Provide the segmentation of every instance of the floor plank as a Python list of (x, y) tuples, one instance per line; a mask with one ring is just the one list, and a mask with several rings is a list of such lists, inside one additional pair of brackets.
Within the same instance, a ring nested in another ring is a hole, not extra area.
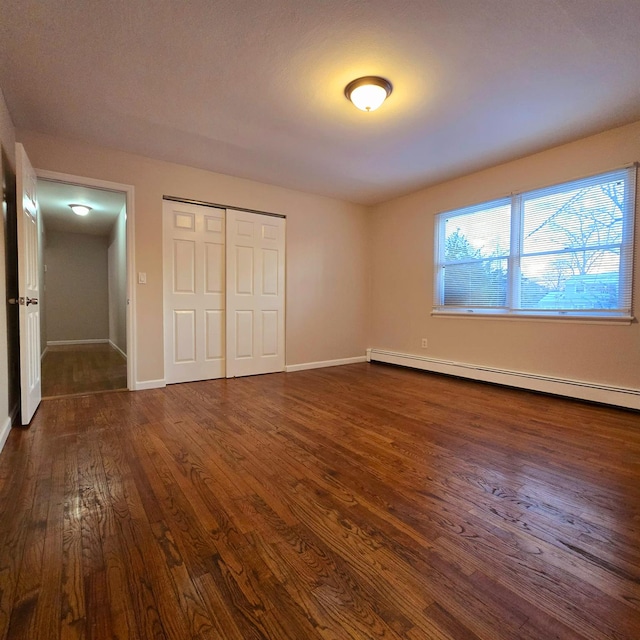
[(640, 414), (382, 365), (359, 364), (329, 369), (176, 385), (159, 390), (64, 397), (44, 401), (30, 428), (12, 430), (0, 460), (0, 640), (18, 638), (104, 639), (197, 638), (300, 640), (364, 638), (427, 640), (637, 640), (640, 636)]

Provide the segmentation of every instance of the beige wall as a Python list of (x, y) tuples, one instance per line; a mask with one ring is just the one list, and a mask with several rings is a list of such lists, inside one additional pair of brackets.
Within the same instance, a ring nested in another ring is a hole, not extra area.
[(46, 287), (46, 301), (45, 310), (47, 343), (61, 341), (107, 340), (109, 335), (108, 254), (108, 238), (104, 236), (48, 231), (46, 237), (44, 256), (46, 267), (45, 281)]
[(286, 359), (288, 365), (365, 355), (369, 288), (363, 286), (368, 274), (367, 215), (366, 207), (250, 181), (25, 131), (20, 131), (18, 137), (24, 145), (34, 167), (76, 175), (134, 185), (135, 189), (135, 270), (147, 273), (147, 285), (136, 285), (136, 323), (137, 381), (150, 381), (163, 379), (162, 286), (162, 194), (286, 214), (287, 218), (287, 274)]
[(108, 280), (109, 294), (108, 298), (109, 314), (109, 340), (124, 353), (127, 354), (126, 333), (126, 303), (127, 293), (126, 270), (126, 210), (124, 206), (114, 225), (109, 238), (108, 257)]
[[(10, 407), (9, 388), (9, 353), (7, 339), (7, 315), (15, 312), (6, 302), (7, 298), (6, 284), (7, 280), (6, 264), (8, 203), (13, 199), (12, 189), (15, 193), (15, 131), (3, 95), (0, 89), (0, 148), (2, 152), (0, 158), (0, 176), (3, 186), (2, 213), (2, 223), (0, 227), (0, 297), (2, 312), (0, 312), (0, 436), (3, 432), (9, 419), (10, 412), (14, 407)], [(13, 406), (18, 399), (11, 397), (11, 403)]]
[[(631, 325), (592, 324), (570, 321), (540, 321), (504, 319), (430, 317), (433, 295), (434, 215), (439, 212), (496, 198), (514, 192), (552, 184), (612, 169), (640, 160), (640, 126), (639, 122), (430, 188), (374, 207), (371, 213), (372, 303), (371, 347), (483, 366), (640, 389), (640, 326), (636, 321)], [(636, 249), (634, 301), (637, 310), (640, 299), (640, 257)], [(636, 248), (640, 234), (640, 224), (636, 214)], [(428, 337), (428, 350), (421, 349), (420, 340)]]

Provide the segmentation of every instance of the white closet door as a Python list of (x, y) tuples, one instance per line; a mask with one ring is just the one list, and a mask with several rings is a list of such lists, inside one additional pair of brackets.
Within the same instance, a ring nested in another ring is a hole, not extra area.
[(165, 362), (165, 376), (167, 384), (225, 377), (225, 210), (170, 201), (165, 201), (163, 205), (164, 258)]
[(227, 334), (227, 377), (232, 377), (283, 371), (285, 364), (284, 343), (285, 323), (285, 219), (243, 211), (227, 210), (227, 314), (226, 318)]

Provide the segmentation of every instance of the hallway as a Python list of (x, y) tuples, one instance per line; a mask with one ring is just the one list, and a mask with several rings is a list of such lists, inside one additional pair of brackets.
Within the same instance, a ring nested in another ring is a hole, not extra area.
[(127, 389), (126, 359), (108, 343), (99, 343), (95, 344), (65, 345), (49, 346), (42, 361), (42, 396), (45, 398), (123, 389)]

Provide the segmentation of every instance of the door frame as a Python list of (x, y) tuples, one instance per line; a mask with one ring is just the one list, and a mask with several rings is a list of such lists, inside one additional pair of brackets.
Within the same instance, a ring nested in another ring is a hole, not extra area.
[(124, 193), (126, 200), (126, 272), (127, 294), (126, 327), (127, 351), (127, 390), (134, 391), (137, 387), (137, 381), (136, 316), (135, 258), (135, 231), (134, 186), (130, 185), (41, 169), (35, 169), (37, 178), (69, 184), (102, 189)]

